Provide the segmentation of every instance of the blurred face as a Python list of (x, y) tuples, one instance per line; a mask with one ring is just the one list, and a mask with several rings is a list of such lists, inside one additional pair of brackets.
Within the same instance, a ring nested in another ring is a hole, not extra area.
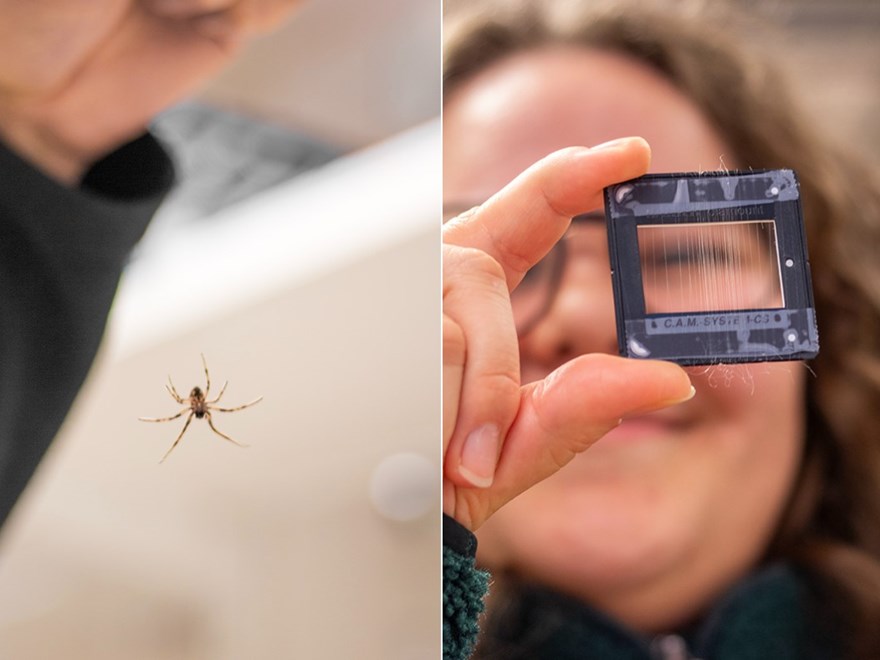
[[(797, 362), (689, 369), (697, 392), (694, 399), (673, 409), (628, 420), (551, 479), (525, 493), (497, 513), (480, 530), (480, 558), (493, 569), (507, 569), (580, 597), (639, 629), (658, 630), (684, 622), (755, 565), (773, 531), (793, 481), (801, 451), (804, 367)], [(496, 63), (447, 95), (444, 112), (444, 195), (449, 209), (465, 209), (482, 202), (534, 161), (563, 146), (598, 144), (617, 137), (640, 134), (653, 148), (652, 171), (663, 172), (736, 168), (733, 152), (691, 102), (663, 78), (644, 65), (619, 55), (570, 47), (518, 54)], [(561, 287), (548, 313), (521, 340), (523, 383), (539, 379), (575, 355), (592, 352), (618, 352), (605, 230), (601, 223), (587, 223), (573, 235)]]

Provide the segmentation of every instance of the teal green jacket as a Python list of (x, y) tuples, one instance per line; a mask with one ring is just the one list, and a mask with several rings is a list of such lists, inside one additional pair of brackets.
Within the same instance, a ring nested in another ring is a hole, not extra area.
[[(763, 568), (736, 585), (716, 602), (699, 622), (687, 628), (652, 637), (640, 635), (579, 601), (539, 586), (519, 584), (510, 603), (506, 603), (504, 618), (496, 622), (485, 650), (485, 656), (507, 660), (607, 660), (828, 660), (841, 658), (829, 618), (822, 613), (834, 609), (819, 603), (806, 578), (788, 565), (774, 564)], [(473, 651), (478, 632), (478, 619), (488, 587), (489, 575), (475, 567), (476, 539), (471, 533), (447, 517), (444, 522), (444, 660), (467, 660)]]

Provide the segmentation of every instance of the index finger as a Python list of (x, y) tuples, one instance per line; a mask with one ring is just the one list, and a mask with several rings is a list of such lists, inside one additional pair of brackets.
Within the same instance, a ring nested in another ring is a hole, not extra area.
[(646, 141), (638, 136), (616, 140), (593, 147), (571, 147), (553, 153), (531, 166), (477, 209), (451, 221), (444, 226), (443, 239), (447, 243), (480, 249), (492, 256), (504, 269), (508, 287), (514, 289), (525, 273), (542, 258), (563, 235), (568, 227), (572, 216), (594, 209), (601, 205), (603, 187), (640, 176), (646, 172), (650, 161), (650, 149)]

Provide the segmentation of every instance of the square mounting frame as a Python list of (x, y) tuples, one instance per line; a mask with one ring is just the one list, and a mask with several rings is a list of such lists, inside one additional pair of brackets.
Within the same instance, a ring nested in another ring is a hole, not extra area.
[[(652, 174), (605, 188), (605, 205), (619, 350), (621, 355), (634, 358), (668, 360), (684, 366), (812, 359), (820, 350), (797, 177), (791, 169), (760, 171)], [(722, 225), (726, 223), (770, 224), (775, 235), (775, 272), (782, 297), (769, 305), (720, 307), (647, 312), (639, 243), (639, 228), (669, 226)]]

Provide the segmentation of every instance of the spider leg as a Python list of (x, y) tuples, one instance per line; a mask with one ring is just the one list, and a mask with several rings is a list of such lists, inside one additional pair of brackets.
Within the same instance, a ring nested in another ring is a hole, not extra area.
[(205, 417), (210, 427), (216, 434), (229, 441), (241, 447), (248, 447), (248, 445), (239, 442), (224, 434), (218, 430), (216, 428), (213, 424), (210, 412), (206, 412)]
[(232, 412), (244, 409), (256, 404), (264, 398), (261, 396), (255, 400), (245, 404), (232, 408), (211, 407), (211, 410), (223, 412)]
[(228, 384), (228, 381), (226, 381), (221, 389), (220, 393), (213, 400), (207, 401), (206, 399), (206, 403), (211, 404), (218, 402), (222, 396)]
[(137, 419), (141, 421), (156, 422), (161, 422), (172, 421), (182, 416), (186, 412), (191, 409), (187, 407), (182, 410), (177, 414), (173, 416), (164, 418), (146, 418), (140, 417)]
[(171, 380), (170, 374), (168, 378), (169, 385), (166, 385), (166, 388), (172, 396), (177, 402), (182, 404), (187, 402), (178, 394)]
[(200, 354), (202, 360), (206, 378), (206, 382), (205, 397), (206, 399), (210, 389), (210, 378), (205, 358), (203, 354)]
[(190, 423), (195, 413), (191, 412), (186, 421), (180, 433), (177, 438), (169, 449), (160, 461), (160, 464), (165, 461), (165, 460), (171, 452), (175, 448), (182, 438)]

